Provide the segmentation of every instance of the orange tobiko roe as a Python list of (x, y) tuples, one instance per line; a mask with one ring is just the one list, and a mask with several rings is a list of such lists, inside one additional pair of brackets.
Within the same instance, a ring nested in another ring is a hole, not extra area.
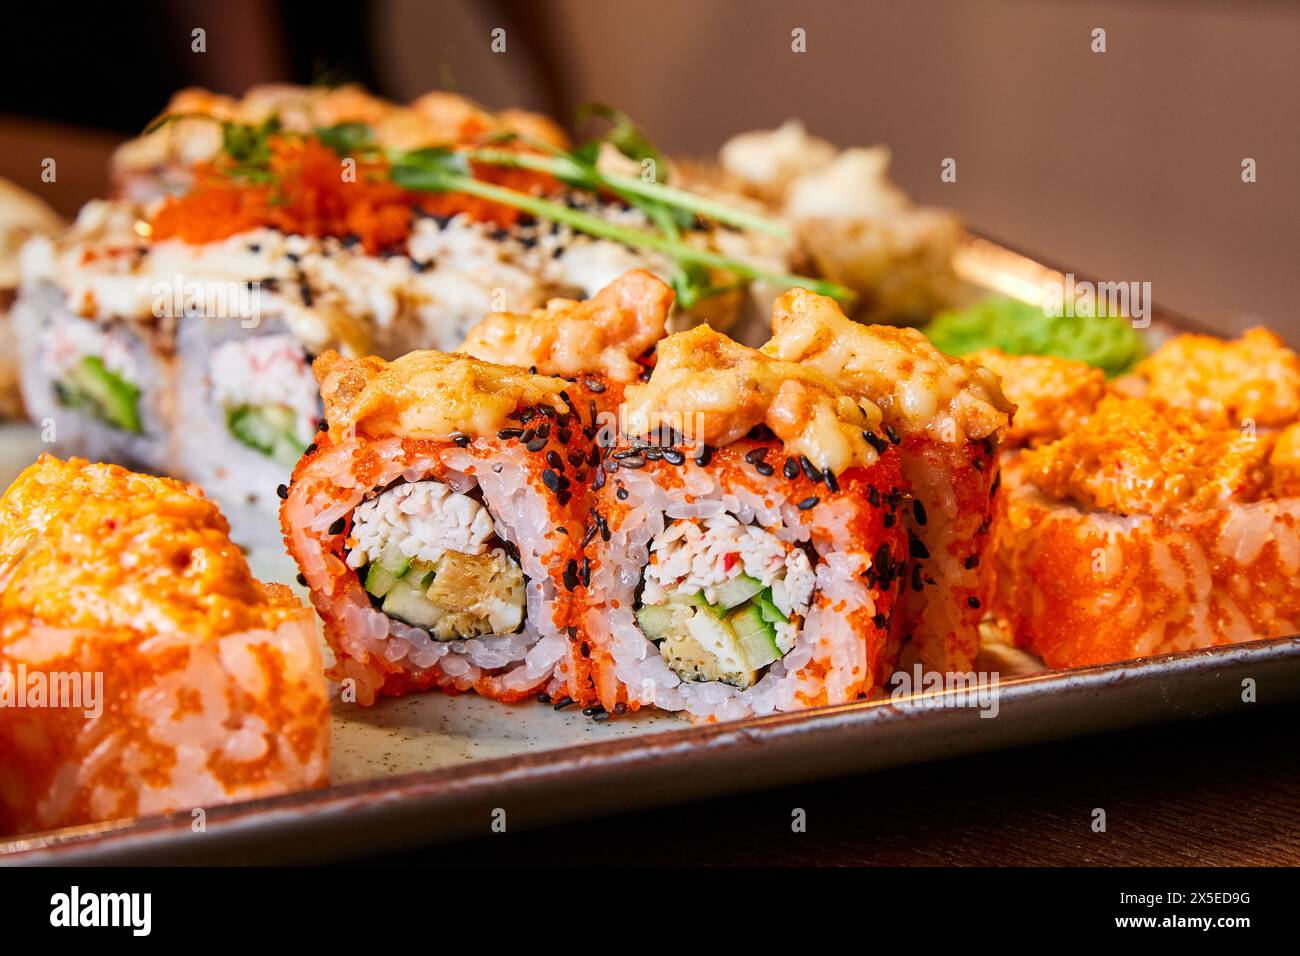
[[(195, 186), (185, 194), (167, 198), (151, 220), (153, 240), (178, 239), (191, 245), (212, 242), (265, 226), (287, 233), (311, 236), (355, 236), (371, 255), (404, 242), (409, 234), (413, 210), (418, 207), (432, 215), (449, 216), (464, 213), (475, 219), (506, 227), (519, 221), (520, 210), (461, 193), (412, 193), (388, 181), (384, 162), (357, 161), (355, 175), (344, 176), (343, 158), (315, 138), (270, 137), (269, 182), (255, 182), (233, 176), (228, 165), (207, 162), (196, 169)], [(476, 177), (528, 193), (551, 192), (556, 184), (550, 177), (502, 167), (475, 168)]]

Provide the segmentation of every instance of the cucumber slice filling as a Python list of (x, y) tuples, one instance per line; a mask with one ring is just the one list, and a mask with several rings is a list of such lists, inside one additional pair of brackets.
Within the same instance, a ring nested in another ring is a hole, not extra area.
[(99, 356), (85, 356), (55, 385), (56, 397), (63, 406), (81, 411), (114, 428), (134, 434), (143, 434), (143, 425), (139, 407), (141, 389), (107, 368)]
[(673, 595), (666, 604), (644, 605), (635, 611), (638, 624), (649, 639), (656, 643), (665, 662), (683, 679), (702, 682), (717, 681), (745, 689), (756, 683), (765, 668), (784, 656), (778, 645), (775, 622), (767, 618), (774, 613), (781, 622), (786, 620), (769, 600), (770, 610), (765, 612), (761, 593), (757, 592), (732, 610), (708, 603), (699, 595)]
[(302, 455), (307, 443), (299, 438), (297, 431), (297, 416), (291, 408), (277, 405), (260, 406), (242, 405), (227, 410), (227, 426), (232, 435), (244, 445), (282, 464), (292, 467)]

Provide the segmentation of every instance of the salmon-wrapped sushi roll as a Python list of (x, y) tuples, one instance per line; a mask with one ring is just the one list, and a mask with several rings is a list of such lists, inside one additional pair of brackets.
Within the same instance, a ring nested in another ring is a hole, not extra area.
[(968, 671), (979, 646), (978, 625), (983, 617), (992, 581), (983, 564), (999, 481), (998, 445), (1005, 436), (1013, 407), (1002, 394), (996, 374), (974, 363), (941, 354), (915, 329), (861, 325), (846, 318), (833, 300), (797, 288), (778, 298), (773, 311), (773, 337), (762, 349), (767, 354), (821, 371), (854, 396), (876, 403), (883, 414), (883, 431), (897, 450), (914, 499), (904, 515), (910, 535), (911, 565), (907, 573), (907, 627), (913, 652), (926, 667), (939, 671)]
[(1024, 451), (1010, 461), (991, 554), (997, 585), (992, 611), (1016, 640), (1053, 667), (1082, 666), (1300, 632), (1300, 590), (1294, 585), (1300, 569), (1300, 425), (1254, 434), (1217, 418), (1202, 423), (1189, 410), (1168, 408), (1153, 401), (1110, 395), (1102, 399), (1085, 421), (1059, 440)]
[(281, 509), (284, 537), (322, 618), (336, 661), (328, 676), (351, 683), (358, 703), (425, 689), (470, 690), (508, 702), (543, 693), (563, 696), (579, 688), (566, 629), (570, 596), (580, 567), (581, 489), (587, 477), (590, 426), (570, 409), (563, 380), (438, 352), (414, 352), (390, 364), (376, 358), (349, 360), (328, 351), (314, 363), (329, 424), (296, 468)]
[(879, 410), (840, 391), (824, 375), (764, 356), (703, 326), (661, 340), (650, 381), (627, 388), (626, 436), (603, 461), (604, 482), (595, 495), (587, 559), (580, 574), (581, 628), (599, 701), (608, 713), (652, 705), (703, 720), (728, 719), (851, 701), (872, 691), (891, 668), (887, 656), (908, 541), (896, 513), (906, 493), (896, 453), (879, 431)]
[(328, 770), (329, 714), (314, 620), (285, 587), (258, 584), (214, 505), (180, 482), (129, 473), (122, 468), (43, 456), (17, 479), (0, 501), (0, 711), (0, 833), (31, 831), (268, 796), (325, 783)]

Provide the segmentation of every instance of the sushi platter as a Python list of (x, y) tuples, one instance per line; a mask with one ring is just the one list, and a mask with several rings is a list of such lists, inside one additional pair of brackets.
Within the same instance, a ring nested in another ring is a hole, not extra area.
[[(399, 107), (349, 87), (323, 93), (252, 91), (242, 102), (191, 90), (113, 159), (114, 198), (90, 203), (72, 226), (32, 224), (11, 315), (25, 420), (0, 422), (0, 592), (0, 863), (283, 862), (332, 859), (1236, 710), (1300, 696), (1300, 357), (1265, 329), (1225, 342), (1151, 306), (1146, 289), (1088, 282), (965, 230), (951, 213), (916, 206), (887, 180), (884, 148), (838, 150), (794, 124), (729, 140), (713, 169), (683, 164), (668, 182), (638, 179), (624, 116), (607, 137), (576, 148), (551, 120), (438, 93)], [(74, 707), (48, 696), (84, 676)]]

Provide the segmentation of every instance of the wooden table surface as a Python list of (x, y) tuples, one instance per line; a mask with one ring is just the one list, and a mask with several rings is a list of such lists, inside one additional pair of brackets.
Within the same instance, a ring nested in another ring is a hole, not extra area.
[[(530, 832), (501, 834), (464, 844), (427, 848), (380, 858), (375, 862), (480, 865), (519, 863), (727, 865), (1300, 865), (1300, 753), (1295, 744), (1300, 705), (1261, 707), (1258, 712), (1116, 733), (621, 816)], [(807, 831), (794, 834), (790, 822), (795, 808), (806, 810)], [(1106, 810), (1106, 833), (1092, 832), (1093, 809)]]

